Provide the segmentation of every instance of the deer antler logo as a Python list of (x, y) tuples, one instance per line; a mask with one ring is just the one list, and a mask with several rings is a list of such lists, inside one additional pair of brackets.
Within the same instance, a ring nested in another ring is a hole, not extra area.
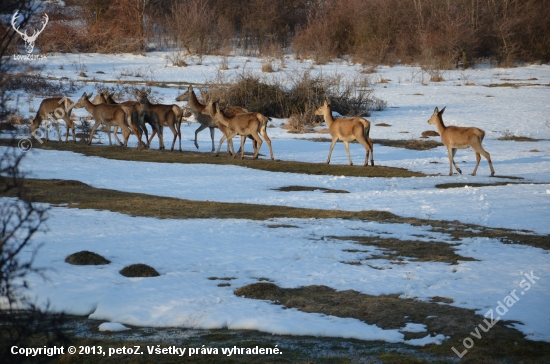
[(42, 28), (38, 32), (36, 29), (30, 37), (27, 33), (27, 29), (23, 34), (20, 30), (19, 32), (19, 27), (16, 27), (16, 21), (18, 17), (18, 12), (16, 12), (12, 18), (11, 24), (14, 29), (17, 33), (21, 35), (26, 44), (26, 49), (28, 54), (32, 53), (34, 48), (35, 42), (39, 34), (41, 34), (47, 24), (49, 19), (47, 14), (44, 14), (44, 20)]

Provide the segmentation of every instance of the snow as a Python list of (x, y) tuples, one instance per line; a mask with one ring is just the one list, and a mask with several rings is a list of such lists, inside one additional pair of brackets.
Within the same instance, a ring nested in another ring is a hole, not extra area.
[[(446, 339), (441, 333), (430, 333), (425, 338), (405, 340), (403, 332), (425, 332), (426, 325), (411, 323), (398, 330), (384, 330), (357, 320), (285, 309), (276, 303), (235, 296), (234, 290), (265, 277), (284, 289), (317, 284), (374, 295), (389, 294), (426, 301), (435, 296), (451, 298), (455, 306), (474, 310), (482, 316), (515, 290), (520, 298), (503, 317), (531, 340), (550, 342), (550, 312), (546, 309), (550, 296), (550, 256), (547, 250), (480, 237), (463, 239), (454, 247), (461, 256), (477, 259), (454, 264), (409, 261), (400, 266), (383, 259), (370, 260), (373, 266), (342, 264), (342, 261), (356, 261), (379, 254), (378, 247), (354, 254), (344, 250), (357, 249), (355, 243), (325, 237), (363, 235), (441, 241), (456, 244), (448, 234), (430, 232), (426, 227), (333, 219), (276, 219), (261, 221), (226, 219), (163, 220), (129, 216), (111, 212), (54, 207), (49, 211), (48, 232), (35, 235), (34, 244), (43, 244), (36, 258), (36, 266), (47, 268), (48, 281), (32, 276), (29, 282), (31, 298), (56, 310), (104, 321), (104, 326), (122, 325), (164, 327), (251, 329), (277, 334), (331, 336), (417, 345), (439, 344)], [(447, 125), (476, 126), (487, 131), (483, 145), (490, 154), (497, 176), (522, 177), (521, 183), (499, 186), (438, 189), (437, 184), (455, 182), (469, 184), (519, 180), (490, 178), (487, 162), (482, 158), (476, 177), (469, 176), (476, 162), (472, 150), (459, 150), (456, 157), (465, 174), (449, 176), (446, 148), (417, 151), (374, 145), (375, 164), (398, 167), (431, 174), (423, 178), (366, 178), (275, 173), (234, 166), (132, 162), (82, 156), (77, 153), (31, 149), (21, 165), (30, 177), (78, 180), (95, 187), (188, 199), (354, 211), (381, 210), (418, 218), (454, 220), (486, 226), (528, 230), (538, 234), (550, 234), (550, 131), (548, 122), (550, 89), (550, 65), (534, 65), (505, 69), (482, 65), (472, 69), (443, 72), (444, 82), (430, 84), (417, 66), (380, 67), (371, 76), (375, 96), (388, 102), (388, 109), (371, 115), (371, 139), (417, 139), (424, 130), (436, 130), (426, 123), (436, 107), (448, 106), (443, 117)], [(217, 75), (222, 58), (205, 56), (202, 63), (175, 68), (165, 58), (171, 54), (159, 52), (142, 55), (48, 55), (43, 72), (54, 78), (79, 79), (77, 69), (82, 68), (100, 82), (117, 80), (181, 82), (166, 88), (152, 88), (162, 102), (173, 103), (182, 83), (201, 84)], [(284, 120), (273, 120), (268, 130), (276, 159), (324, 163), (330, 143), (307, 140), (329, 136), (321, 133), (290, 134), (280, 127)], [(287, 58), (286, 69), (264, 77), (285, 77), (286, 72), (307, 68), (314, 74), (341, 74), (350, 79), (360, 76), (361, 67), (342, 61), (320, 66)], [(66, 255), (83, 250), (92, 250), (112, 261), (105, 266), (73, 266), (64, 262)], [(229, 57), (229, 78), (245, 70), (260, 74), (261, 60), (247, 57)], [(154, 278), (126, 278), (118, 273), (123, 267), (136, 263), (149, 264), (162, 275)], [(319, 191), (281, 192), (274, 189), (294, 185), (347, 190), (350, 194), (332, 194)], [(184, 150), (196, 150), (192, 142), (197, 125), (192, 117), (182, 128)], [(331, 164), (348, 164), (344, 148), (339, 142), (333, 153)], [(527, 143), (497, 140), (504, 135), (527, 136), (541, 140)], [(350, 148), (355, 164), (363, 164), (364, 148), (353, 143)], [(200, 151), (210, 153), (211, 143), (208, 131), (199, 134)], [(539, 278), (528, 290), (522, 290), (520, 283), (530, 271)], [(41, 99), (34, 98), (19, 111), (27, 115), (27, 108), (38, 109)], [(91, 82), (71, 96), (75, 102), (83, 92), (95, 91)], [(512, 79), (519, 87), (488, 87)], [(213, 277), (235, 278), (221, 288)], [(274, 224), (289, 224), (299, 228), (268, 228)], [(139, 78), (122, 76), (121, 72), (142, 74)], [(87, 116), (86, 110), (73, 110), (74, 115)], [(266, 144), (260, 149), (264, 159), (268, 149)], [(376, 84), (382, 77), (391, 82)], [(221, 135), (216, 131), (216, 148)]]
[(106, 331), (117, 332), (129, 330), (131, 329), (119, 323), (113, 322), (107, 322), (100, 324), (98, 327), (99, 331)]

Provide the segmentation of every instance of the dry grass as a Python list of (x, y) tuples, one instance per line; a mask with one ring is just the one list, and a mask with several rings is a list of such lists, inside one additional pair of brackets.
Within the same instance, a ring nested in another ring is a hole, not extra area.
[(145, 264), (133, 264), (129, 266), (124, 267), (119, 273), (124, 276), (129, 277), (156, 277), (160, 275), (155, 269)]
[(98, 254), (88, 251), (82, 251), (80, 252), (74, 253), (66, 257), (65, 262), (75, 265), (103, 265), (108, 264), (111, 262), (102, 256)]
[[(383, 329), (402, 329), (408, 322), (421, 323), (427, 326), (427, 333), (412, 333), (402, 332), (406, 339), (423, 337), (429, 334), (442, 334), (452, 337), (439, 345), (429, 345), (421, 351), (453, 356), (451, 346), (460, 351), (464, 349), (461, 343), (464, 338), (470, 336), (470, 332), (483, 322), (484, 317), (470, 310), (437, 303), (444, 301), (451, 302), (449, 298), (434, 297), (437, 302), (427, 302), (411, 299), (399, 298), (399, 294), (374, 296), (351, 290), (337, 291), (327, 286), (309, 286), (297, 288), (281, 288), (272, 283), (255, 283), (236, 289), (235, 295), (253, 299), (269, 300), (288, 308), (294, 308), (304, 312), (329, 315), (346, 318), (354, 318)], [(482, 332), (482, 339), (475, 341), (475, 346), (469, 350), (466, 359), (475, 362), (488, 359), (527, 360), (531, 359), (542, 362), (550, 358), (550, 343), (525, 340), (522, 333), (506, 326), (511, 322), (501, 320), (486, 333)]]
[[(522, 244), (550, 250), (550, 237), (546, 235), (536, 235), (529, 231), (518, 231), (502, 228), (493, 228), (453, 221), (401, 217), (386, 211), (365, 210), (356, 212), (350, 211), (310, 209), (277, 206), (236, 203), (225, 203), (206, 201), (195, 201), (94, 188), (78, 181), (25, 179), (26, 199), (55, 205), (66, 204), (68, 208), (75, 208), (105, 210), (122, 213), (133, 216), (179, 219), (206, 218), (227, 218), (261, 220), (276, 218), (298, 218), (302, 219), (315, 218), (319, 219), (330, 218), (350, 219), (388, 223), (410, 224), (414, 226), (429, 226), (433, 232), (443, 233), (458, 241), (463, 238), (487, 237), (499, 240), (504, 243)], [(10, 193), (1, 196), (13, 197)]]
[(422, 138), (434, 137), (438, 137), (440, 136), (438, 132), (431, 130), (425, 130), (427, 131), (423, 131), (421, 135)]
[[(406, 240), (402, 240), (394, 238), (384, 238), (377, 236), (331, 236), (330, 238), (341, 240), (351, 240), (363, 246), (375, 246), (383, 250), (382, 254), (374, 256), (364, 260), (377, 259), (381, 259), (397, 261), (403, 261), (403, 258), (411, 258), (410, 261), (421, 262), (429, 261), (436, 262), (443, 262), (455, 265), (462, 261), (477, 261), (475, 259), (458, 255), (453, 248), (456, 244), (452, 244), (434, 241)], [(348, 252), (353, 253), (356, 251), (349, 251)]]
[(284, 192), (292, 192), (313, 191), (321, 191), (325, 193), (349, 193), (349, 191), (343, 190), (330, 189), (321, 187), (298, 186), (297, 186), (284, 186), (286, 187), (281, 187), (273, 190)]
[(386, 123), (378, 123), (374, 125), (377, 125), (375, 126), (387, 127), (391, 127), (391, 125)]
[(504, 135), (506, 136), (499, 137), (498, 140), (507, 141), (527, 142), (538, 142), (539, 140), (534, 138), (522, 136), (508, 135)]
[[(435, 187), (441, 189), (459, 188), (470, 187), (482, 187), (503, 186), (517, 184), (538, 184), (540, 183), (530, 182), (495, 182), (493, 183), (452, 183), (436, 184)], [(506, 178), (510, 178), (508, 175), (508, 177), (504, 176)]]
[[(380, 144), (386, 146), (398, 148), (402, 148), (414, 150), (426, 150), (433, 149), (439, 147), (444, 145), (439, 142), (431, 140), (425, 140), (409, 139), (403, 140), (381, 139), (372, 139), (374, 144)], [(314, 138), (308, 140), (319, 142), (331, 142), (331, 139), (327, 138)], [(357, 143), (354, 141), (350, 143)]]
[[(89, 156), (97, 156), (110, 159), (122, 160), (167, 163), (233, 165), (275, 172), (285, 172), (318, 175), (353, 176), (360, 177), (423, 177), (425, 174), (400, 168), (380, 166), (355, 166), (320, 163), (310, 163), (278, 160), (274, 161), (261, 159), (254, 160), (248, 159), (243, 160), (224, 157), (216, 157), (211, 153), (189, 152), (174, 152), (154, 150), (148, 150), (138, 151), (134, 148), (125, 148), (116, 146), (108, 147), (95, 147), (76, 143), (60, 143), (52, 141), (43, 144), (33, 143), (33, 148), (39, 148), (49, 150), (60, 150), (77, 152)], [(12, 145), (11, 140), (0, 140), (0, 145)], [(15, 139), (15, 147), (18, 141)]]

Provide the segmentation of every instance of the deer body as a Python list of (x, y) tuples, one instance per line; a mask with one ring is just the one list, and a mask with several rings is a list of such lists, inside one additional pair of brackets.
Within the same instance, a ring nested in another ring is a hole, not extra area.
[(91, 131), (88, 143), (90, 145), (96, 129), (100, 124), (104, 124), (109, 128), (112, 126), (119, 126), (122, 130), (124, 141), (124, 146), (127, 146), (129, 135), (130, 135), (131, 117), (132, 110), (128, 107), (124, 105), (114, 105), (104, 104), (94, 105), (89, 100), (90, 95), (89, 96), (85, 92), (76, 104), (74, 108), (84, 108), (93, 116), (95, 123)]
[[(142, 93), (139, 102), (141, 108), (140, 110), (157, 113), (158, 117), (158, 120), (161, 126), (168, 126), (174, 134), (173, 142), (170, 150), (173, 152), (176, 141), (179, 135), (179, 148), (182, 152), (181, 141), (181, 123), (183, 114), (179, 106), (175, 105), (155, 104), (150, 103), (146, 93)], [(157, 131), (154, 128), (152, 134), (148, 142), (150, 143)], [(164, 149), (164, 144), (162, 140), (161, 145)], [(160, 126), (159, 128), (159, 135), (160, 133)]]
[[(204, 112), (206, 105), (201, 104), (198, 100), (195, 93), (194, 93), (192, 85), (190, 85), (187, 91), (181, 95), (176, 98), (176, 101), (187, 101), (190, 108), (195, 117), (200, 124), (199, 128), (196, 129), (195, 134), (195, 138), (194, 143), (197, 149), (200, 149), (197, 141), (198, 133), (208, 127), (210, 129), (210, 133), (212, 142), (212, 152), (215, 152), (214, 137), (216, 125), (213, 123), (212, 116)], [(228, 146), (229, 149), (229, 143)]]
[(443, 122), (442, 117), (446, 107), (444, 107), (440, 112), (437, 107), (436, 107), (432, 116), (428, 121), (428, 123), (436, 126), (437, 130), (441, 137), (442, 143), (446, 146), (448, 153), (450, 165), (450, 170), (449, 175), (453, 175), (453, 165), (460, 174), (462, 173), (454, 161), (454, 156), (457, 149), (464, 149), (469, 147), (473, 147), (476, 157), (476, 165), (471, 176), (475, 176), (482, 155), (487, 159), (491, 172), (491, 176), (494, 176), (494, 169), (490, 158), (490, 154), (483, 149), (482, 144), (485, 134), (483, 130), (476, 127), (469, 127), (445, 126)]
[[(256, 159), (262, 144), (262, 140), (258, 134), (259, 132), (269, 145), (270, 150), (271, 160), (274, 159), (272, 148), (271, 141), (267, 135), (266, 129), (267, 123), (267, 118), (262, 114), (254, 112), (240, 113), (230, 118), (223, 113), (217, 103), (215, 105), (215, 113), (213, 117), (214, 121), (226, 127), (226, 132), (225, 136), (230, 140), (237, 135), (241, 135), (241, 159), (244, 159), (244, 144), (246, 137), (250, 135), (256, 141), (257, 145), (255, 148), (253, 159)], [(233, 148), (234, 158), (236, 155)], [(232, 142), (230, 147), (233, 147)]]
[[(35, 117), (31, 125), (31, 136), (34, 132), (39, 127), (44, 119), (45, 121), (48, 117), (57, 118), (55, 110), (59, 108), (63, 110), (61, 119), (65, 121), (66, 125), (66, 138), (65, 142), (68, 142), (69, 128), (72, 128), (73, 142), (76, 142), (75, 133), (75, 126), (73, 122), (70, 118), (72, 106), (74, 104), (69, 98), (55, 97), (53, 98), (49, 98), (42, 101)], [(61, 142), (61, 137), (59, 129), (59, 124), (55, 122), (59, 142)]]
[[(232, 138), (228, 138), (231, 133), (230, 129), (225, 125), (220, 123), (213, 120), (216, 110), (215, 108), (217, 104), (211, 101), (208, 105), (205, 106), (201, 113), (208, 115), (211, 117), (212, 122), (215, 127), (218, 127), (223, 134), (220, 140), (218, 149), (216, 155), (218, 157), (223, 142), (227, 139), (227, 148), (228, 154), (232, 155), (230, 148), (234, 151), (233, 143)], [(232, 106), (234, 107), (227, 107), (222, 110), (223, 114), (228, 118), (232, 118), (238, 114), (249, 112), (245, 109), (240, 107)], [(257, 147), (257, 143), (251, 135), (246, 136), (253, 140), (253, 146), (255, 150)], [(241, 152), (240, 149), (237, 154)]]
[(329, 103), (326, 100), (323, 105), (315, 111), (315, 115), (322, 115), (332, 137), (332, 142), (326, 164), (330, 163), (331, 154), (337, 141), (340, 140), (344, 142), (350, 165), (353, 165), (349, 150), (348, 142), (356, 140), (366, 148), (366, 157), (364, 166), (368, 165), (369, 153), (371, 157), (371, 165), (374, 166), (373, 153), (373, 144), (369, 136), (370, 130), (370, 122), (367, 120), (359, 117), (353, 118), (333, 118)]

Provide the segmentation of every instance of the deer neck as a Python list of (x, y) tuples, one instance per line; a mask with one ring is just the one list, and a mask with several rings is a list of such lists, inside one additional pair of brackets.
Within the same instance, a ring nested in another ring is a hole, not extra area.
[(198, 112), (202, 112), (205, 108), (206, 106), (200, 103), (197, 98), (193, 90), (192, 92), (190, 92), (188, 100), (189, 107), (193, 110)]
[(441, 116), (438, 116), (436, 123), (437, 124), (435, 124), (439, 134), (442, 135), (446, 128), (446, 127), (443, 122), (443, 120)]
[(100, 105), (94, 105), (89, 99), (85, 99), (85, 98), (82, 100), (84, 105), (83, 105), (86, 110), (91, 114), (93, 114), (94, 109)]
[(334, 119), (332, 115), (332, 112), (330, 107), (326, 107), (324, 110), (324, 119), (327, 126), (328, 128), (333, 123)]
[(229, 126), (229, 119), (222, 113), (224, 112), (218, 111), (220, 112), (216, 112), (213, 118), (213, 120), (217, 121), (223, 125), (227, 127)]

